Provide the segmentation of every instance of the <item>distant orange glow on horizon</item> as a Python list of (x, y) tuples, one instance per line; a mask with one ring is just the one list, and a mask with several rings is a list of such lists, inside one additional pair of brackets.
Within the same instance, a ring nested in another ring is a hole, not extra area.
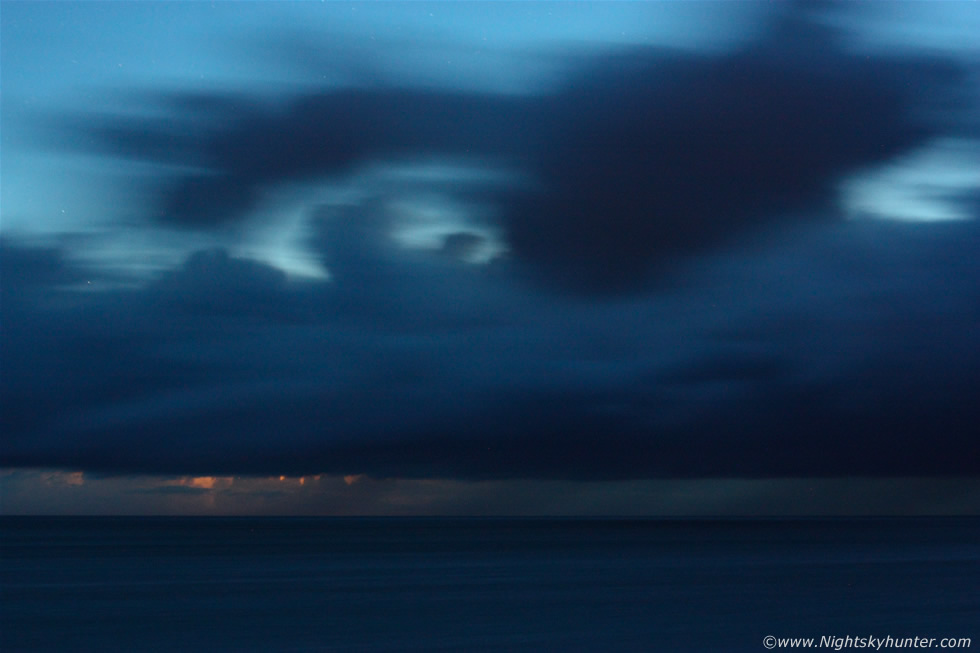
[(234, 484), (235, 478), (230, 476), (223, 477), (219, 476), (201, 476), (197, 477), (183, 477), (164, 483), (166, 485), (210, 490), (223, 489), (230, 487)]

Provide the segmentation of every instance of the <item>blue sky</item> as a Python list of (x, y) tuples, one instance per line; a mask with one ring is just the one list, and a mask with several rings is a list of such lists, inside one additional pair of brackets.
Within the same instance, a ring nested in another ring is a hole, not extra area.
[(2, 10), (2, 177), (0, 214), (4, 444), (0, 448), (5, 512), (464, 513), (706, 514), (976, 512), (980, 505), (976, 445), (978, 208), (980, 204), (980, 46), (980, 4), (964, 2), (839, 5), (739, 2), (651, 3), (202, 3), (4, 3)]

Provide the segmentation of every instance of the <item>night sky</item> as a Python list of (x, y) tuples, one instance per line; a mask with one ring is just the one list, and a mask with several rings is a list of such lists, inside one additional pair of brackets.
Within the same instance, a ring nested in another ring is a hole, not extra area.
[(980, 2), (318, 3), (4, 2), (2, 8), (2, 227), (0, 231), (0, 495), (3, 513), (746, 515), (980, 513)]

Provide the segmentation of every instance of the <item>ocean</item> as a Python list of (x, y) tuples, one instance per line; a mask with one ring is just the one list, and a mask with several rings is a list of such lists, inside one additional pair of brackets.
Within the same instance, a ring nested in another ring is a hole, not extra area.
[(765, 651), (778, 638), (846, 638), (937, 638), (969, 638), (980, 648), (980, 518), (638, 520), (602, 519), (310, 518), (83, 518), (3, 517), (2, 528), (0, 651), (29, 651)]

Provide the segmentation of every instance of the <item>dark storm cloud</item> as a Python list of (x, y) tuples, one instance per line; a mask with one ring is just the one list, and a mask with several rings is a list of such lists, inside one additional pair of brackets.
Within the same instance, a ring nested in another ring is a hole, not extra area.
[(455, 155), (506, 163), (528, 174), (536, 183), (520, 192), (495, 192), (505, 238), (520, 261), (557, 284), (581, 291), (628, 290), (687, 253), (704, 251), (788, 215), (811, 214), (833, 202), (836, 183), (849, 172), (886, 161), (942, 131), (938, 110), (962, 77), (953, 64), (937, 60), (860, 55), (847, 52), (840, 34), (811, 20), (808, 10), (793, 4), (754, 42), (727, 54), (706, 55), (633, 47), (598, 56), (569, 55), (568, 67), (577, 69), (549, 95), (525, 97), (388, 86), (367, 79), (358, 87), (308, 91), (259, 101), (240, 94), (173, 94), (156, 109), (173, 113), (163, 118), (88, 117), (75, 123), (87, 148), (94, 133), (103, 152), (194, 169), (153, 183), (150, 216), (170, 224), (202, 229), (241, 219), (265, 191), (279, 183), (350, 172), (357, 164), (408, 157)]
[(793, 21), (750, 49), (720, 58), (644, 57), (629, 54), (602, 62), (581, 86), (566, 93), (565, 104), (583, 108), (568, 117), (565, 139), (549, 147), (539, 168), (547, 191), (514, 205), (508, 214), (509, 241), (519, 256), (543, 267), (565, 283), (598, 290), (628, 286), (650, 269), (669, 265), (674, 257), (723, 243), (777, 218), (832, 206), (836, 182), (854, 169), (885, 161), (933, 136), (935, 127), (913, 113), (920, 98), (933, 96), (955, 77), (952, 67), (939, 63), (875, 60), (846, 55), (836, 49), (832, 36), (809, 24)]
[[(150, 217), (181, 226), (207, 228), (238, 219), (254, 206), (262, 191), (278, 183), (348, 173), (356, 164), (399, 157), (468, 153), (487, 157), (533, 140), (540, 127), (531, 117), (533, 104), (503, 97), (418, 89), (337, 89), (288, 97), (262, 104), (234, 95), (179, 94), (165, 102), (163, 109), (176, 111), (173, 117), (161, 120), (121, 116), (83, 118), (70, 126), (96, 136), (106, 153), (196, 170), (161, 182), (151, 192), (153, 203)], [(88, 148), (90, 141), (86, 136), (80, 146)]]
[[(267, 267), (213, 251), (195, 254), (183, 266), (140, 289), (79, 293), (51, 303), (49, 286), (24, 292), (20, 310), (4, 313), (3, 465), (185, 474), (357, 474), (428, 477), (609, 479), (712, 476), (973, 475), (980, 472), (974, 426), (980, 415), (975, 398), (980, 360), (974, 333), (980, 318), (974, 253), (980, 238), (973, 222), (929, 228), (854, 224), (824, 236), (796, 239), (750, 262), (720, 259), (682, 297), (652, 296), (589, 304), (527, 292), (480, 268), (448, 259), (439, 251), (413, 257), (370, 237), (372, 216), (337, 221), (331, 241), (339, 278), (353, 280), (360, 293), (344, 290), (340, 281), (293, 285)], [(10, 256), (28, 268), (53, 257), (50, 250)], [(809, 260), (806, 268), (786, 266), (784, 260)], [(9, 262), (12, 279), (25, 277)], [(735, 298), (724, 282), (743, 289)]]

